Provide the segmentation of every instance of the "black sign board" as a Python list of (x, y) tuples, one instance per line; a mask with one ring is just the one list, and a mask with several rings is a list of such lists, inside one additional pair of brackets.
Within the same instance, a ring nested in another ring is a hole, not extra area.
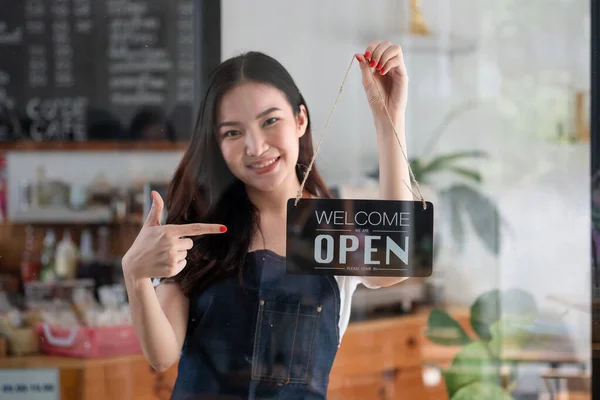
[(301, 199), (296, 206), (295, 199), (289, 199), (287, 206), (287, 225), (286, 268), (288, 273), (303, 274), (377, 276), (400, 277), (428, 277), (432, 274), (433, 251), (433, 204), (427, 201), (425, 210), (421, 201), (355, 200), (345, 199)]
[[(38, 141), (68, 140), (81, 141), (92, 140), (137, 138), (155, 119), (168, 118), (173, 128), (168, 134), (187, 135), (191, 130), (195, 75), (194, 69), (196, 37), (194, 11), (195, 0), (149, 0), (127, 1), (92, 0), (0, 0), (0, 119), (0, 141), (27, 139)], [(22, 124), (21, 129), (1, 127), (16, 118)]]

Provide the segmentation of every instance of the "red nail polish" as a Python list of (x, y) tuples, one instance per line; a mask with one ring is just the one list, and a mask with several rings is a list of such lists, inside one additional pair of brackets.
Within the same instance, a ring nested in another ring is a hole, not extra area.
[(361, 61), (358, 55), (356, 55), (355, 58), (356, 58), (358, 62), (362, 62)]
[(224, 233), (225, 232), (227, 231), (227, 227), (225, 226), (220, 226), (220, 232)]
[(377, 65), (376, 69), (378, 70), (382, 68), (382, 66), (383, 66), (381, 62), (380, 61)]
[(384, 70), (379, 70), (379, 73), (382, 75), (384, 75)]
[(372, 60), (371, 60), (369, 64), (371, 66), (369, 67), (374, 67), (376, 65), (376, 61)]
[(367, 51), (364, 53), (364, 57), (368, 59), (371, 57), (371, 52)]

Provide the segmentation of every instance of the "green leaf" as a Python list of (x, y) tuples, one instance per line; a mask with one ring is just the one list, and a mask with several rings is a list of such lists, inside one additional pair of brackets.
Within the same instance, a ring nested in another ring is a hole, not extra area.
[(441, 236), (438, 232), (434, 232), (434, 236), (432, 253), (433, 261), (433, 265), (436, 265), (442, 246), (440, 243), (442, 242)]
[[(475, 170), (453, 165), (456, 162), (466, 158), (487, 157), (487, 154), (481, 151), (461, 151), (452, 153), (440, 155), (425, 163), (421, 158), (409, 159), (409, 164), (417, 181), (421, 183), (426, 183), (430, 174), (442, 171), (450, 171), (462, 176), (479, 184), (482, 180), (481, 174)], [(368, 177), (379, 180), (379, 170), (377, 167), (374, 171), (367, 174)]]
[(486, 248), (495, 255), (499, 253), (501, 245), (500, 226), (500, 218), (498, 209), (490, 199), (470, 186), (462, 184), (458, 184), (446, 189), (445, 197), (452, 197), (452, 201), (456, 201), (460, 203), (462, 207), (466, 212), (478, 236), (482, 241)]
[(423, 173), (430, 173), (447, 169), (454, 163), (457, 161), (468, 158), (482, 158), (487, 157), (487, 153), (480, 151), (461, 151), (440, 155), (438, 156), (423, 166)]
[(531, 340), (534, 339), (534, 328), (539, 315), (537, 305), (534, 298), (528, 293), (520, 289), (514, 288), (502, 292), (501, 314), (499, 319), (490, 325), (490, 331), (492, 336), (491, 347), (497, 349), (497, 352), (507, 348), (515, 350), (519, 350)]
[(367, 173), (367, 177), (372, 178), (378, 180), (379, 180), (379, 167), (371, 172)]
[(477, 171), (471, 169), (455, 166), (451, 167), (449, 167), (448, 170), (453, 172), (477, 183), (481, 183), (482, 182), (482, 178), (481, 174)]
[(464, 247), (464, 225), (462, 213), (463, 211), (461, 204), (455, 197), (450, 196), (446, 196), (444, 192), (440, 197), (449, 203), (450, 213), (451, 211), (450, 220), (450, 226), (453, 240), (459, 251), (462, 251)]
[(475, 331), (481, 340), (489, 341), (493, 338), (490, 330), (491, 325), (500, 319), (501, 309), (501, 295), (499, 290), (491, 290), (479, 296), (472, 305), (470, 311), (470, 321), (472, 329)]
[(503, 313), (506, 314), (537, 318), (539, 310), (538, 309), (537, 304), (534, 298), (530, 293), (518, 288), (513, 288), (504, 290), (502, 303), (503, 307)]
[(499, 381), (500, 377), (498, 364), (488, 348), (486, 343), (480, 340), (472, 342), (459, 351), (455, 357), (450, 367), (443, 371), (444, 379), (449, 397), (450, 399), (462, 388), (477, 382), (487, 382), (495, 384)]
[(434, 343), (445, 346), (456, 346), (468, 344), (471, 340), (461, 325), (443, 309), (435, 309), (429, 314), (427, 328), (425, 332), (425, 336)]
[[(479, 340), (473, 340), (462, 348), (456, 355), (449, 368), (442, 372), (450, 399), (463, 399), (476, 392), (476, 398), (489, 398), (486, 390), (490, 391), (490, 395), (502, 395), (493, 391), (490, 386), (497, 386), (501, 381), (501, 364), (500, 356), (504, 348), (519, 349), (530, 340), (534, 339), (533, 330), (537, 317), (537, 308), (534, 298), (526, 292), (520, 289), (510, 289), (505, 291), (493, 290), (484, 293), (477, 298), (471, 307), (471, 326), (478, 336)], [(480, 393), (471, 390), (485, 390)], [(477, 385), (467, 390), (471, 385)], [(497, 397), (503, 399), (506, 397)]]
[(509, 349), (513, 351), (519, 351), (536, 337), (533, 335), (537, 316), (528, 314), (518, 315), (510, 314), (500, 316), (499, 320), (490, 325), (490, 331), (493, 339), (490, 342), (490, 347), (495, 354), (501, 354), (503, 350)]
[(528, 293), (520, 289), (513, 288), (502, 292), (498, 290), (493, 290), (486, 292), (479, 296), (471, 306), (470, 315), (471, 328), (476, 332), (480, 339), (490, 342), (494, 337), (493, 326), (502, 318), (506, 319), (501, 324), (496, 326), (496, 334), (501, 334), (507, 331), (508, 328), (513, 329), (519, 324), (522, 326), (528, 326), (537, 318), (538, 312), (536, 303), (533, 297)]
[[(419, 159), (409, 159), (409, 163), (411, 170), (412, 170), (416, 180), (420, 183), (424, 181), (423, 177), (422, 166), (422, 161)], [(374, 179), (379, 180), (380, 174), (378, 166), (373, 172), (368, 173), (367, 176)]]
[(423, 182), (426, 180), (423, 173), (423, 167), (422, 160), (418, 159), (413, 159), (408, 161), (411, 169), (412, 170), (416, 180), (419, 182)]
[(514, 397), (512, 396), (499, 386), (495, 384), (491, 384), (486, 382), (475, 382), (458, 390), (449, 400), (471, 400), (475, 399), (480, 400), (514, 400)]

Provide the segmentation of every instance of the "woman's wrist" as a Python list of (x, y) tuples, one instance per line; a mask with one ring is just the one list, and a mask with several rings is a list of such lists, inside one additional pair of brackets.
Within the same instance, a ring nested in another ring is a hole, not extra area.
[(151, 277), (141, 277), (137, 272), (136, 274), (136, 269), (126, 255), (123, 257), (122, 262), (123, 275), (127, 285), (137, 290), (140, 286), (140, 283), (147, 281), (151, 283)]
[(382, 134), (386, 134), (390, 133), (394, 134), (394, 128), (398, 134), (404, 134), (405, 126), (405, 118), (402, 116), (389, 115), (384, 111), (381, 112), (373, 113), (373, 118), (375, 126), (377, 133)]
[(147, 277), (138, 277), (130, 275), (125, 278), (126, 280), (126, 286), (130, 288), (130, 292), (131, 291), (137, 295), (146, 291), (150, 289), (154, 290), (154, 286), (151, 278)]

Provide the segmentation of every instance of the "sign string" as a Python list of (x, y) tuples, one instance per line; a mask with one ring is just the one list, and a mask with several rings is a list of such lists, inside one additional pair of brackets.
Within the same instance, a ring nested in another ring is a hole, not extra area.
[[(315, 161), (331, 118), (339, 100), (341, 94), (350, 70), (351, 70), (355, 57), (354, 55), (347, 69), (338, 93), (335, 100), (328, 117), (324, 128), (312, 158), (307, 168), (295, 200), (295, 206), (296, 206), (303, 192), (306, 181)], [(394, 133), (407, 164), (411, 178), (415, 184), (418, 194), (413, 191), (409, 183), (403, 181), (410, 192), (421, 200), (424, 210), (428, 207), (422, 194), (418, 183), (410, 166), (410, 163), (404, 148), (402, 145), (397, 131), (385, 102), (383, 102), (384, 109), (393, 129)], [(371, 69), (371, 74), (374, 84), (377, 89), (382, 100), (382, 102), (384, 98), (375, 78), (375, 74)]]

